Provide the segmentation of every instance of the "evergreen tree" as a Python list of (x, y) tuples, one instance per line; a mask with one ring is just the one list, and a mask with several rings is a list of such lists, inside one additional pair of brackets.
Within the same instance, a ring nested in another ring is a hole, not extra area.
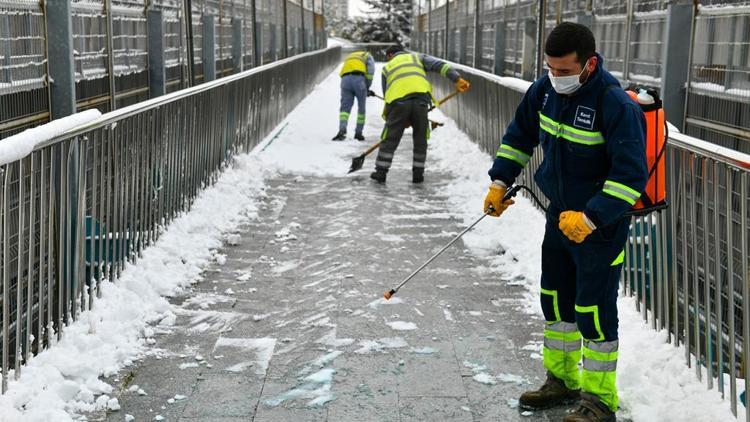
[(394, 42), (403, 45), (408, 45), (410, 38), (413, 7), (413, 0), (363, 0), (367, 5), (371, 9), (364, 18), (359, 18), (357, 27), (360, 38), (358, 41), (367, 42)]

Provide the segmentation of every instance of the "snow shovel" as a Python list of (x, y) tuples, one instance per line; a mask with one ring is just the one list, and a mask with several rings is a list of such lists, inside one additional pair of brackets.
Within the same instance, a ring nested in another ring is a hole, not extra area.
[[(396, 287), (384, 293), (384, 298), (388, 300), (397, 293), (399, 289), (403, 286), (440, 255), (465, 234), (469, 231), (488, 215), (495, 211), (491, 204), (484, 213), (460, 233), (451, 240), (436, 253), (406, 278)], [(510, 188), (503, 197), (503, 202), (504, 202), (514, 197), (521, 188), (518, 184)]]
[[(358, 170), (362, 168), (364, 163), (365, 157), (371, 153), (380, 146), (383, 141), (382, 139), (370, 147), (362, 154), (352, 159), (352, 161), (348, 174)], [(438, 101), (437, 105), (433, 105), (430, 109), (430, 111), (441, 104), (460, 93), (459, 91), (455, 91), (448, 95), (443, 99)], [(433, 131), (436, 127), (443, 126), (443, 123), (436, 122), (430, 121), (431, 127)], [(383, 98), (376, 94), (373, 95), (381, 99)]]

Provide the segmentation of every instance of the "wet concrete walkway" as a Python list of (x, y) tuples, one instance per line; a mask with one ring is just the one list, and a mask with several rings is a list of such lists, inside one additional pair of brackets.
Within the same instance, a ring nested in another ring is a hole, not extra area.
[(123, 421), (130, 414), (135, 420), (206, 421), (473, 421), (560, 420), (565, 410), (520, 414), (516, 399), (523, 390), (542, 382), (540, 319), (521, 312), (523, 288), (488, 270), (484, 258), (472, 255), (459, 241), (386, 304), (381, 293), (401, 280), (463, 228), (454, 216), (440, 188), (447, 175), (428, 171), (425, 185), (410, 183), (410, 141), (403, 142), (385, 186), (368, 180), (370, 161), (355, 177), (323, 178), (285, 176), (269, 181), (259, 218), (230, 235), (215, 264), (205, 270), (205, 277), (187, 296), (173, 300), (180, 305), (175, 319), (154, 327), (155, 352), (112, 378), (121, 410), (89, 416), (89, 420)]

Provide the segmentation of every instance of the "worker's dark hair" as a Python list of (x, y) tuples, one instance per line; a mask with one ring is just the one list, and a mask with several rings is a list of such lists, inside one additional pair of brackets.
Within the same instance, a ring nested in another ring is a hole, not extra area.
[(391, 45), (393, 46), (389, 46), (386, 51), (386, 55), (393, 55), (399, 52), (403, 51), (403, 47), (402, 47), (398, 45)]
[(582, 65), (595, 54), (596, 44), (594, 36), (590, 29), (583, 25), (570, 22), (563, 22), (554, 28), (549, 34), (546, 41), (544, 51), (546, 55), (553, 57), (562, 57), (574, 52), (576, 53), (578, 62)]

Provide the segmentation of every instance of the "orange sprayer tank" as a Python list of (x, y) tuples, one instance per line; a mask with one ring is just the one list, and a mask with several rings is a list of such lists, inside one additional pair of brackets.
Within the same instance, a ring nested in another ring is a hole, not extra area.
[(665, 125), (665, 118), (662, 103), (656, 92), (652, 90), (641, 89), (638, 93), (632, 90), (626, 91), (635, 102), (639, 104), (644, 114), (646, 125), (646, 152), (647, 166), (649, 173), (647, 185), (641, 197), (633, 207), (633, 211), (642, 214), (646, 214), (653, 209), (661, 209), (666, 203), (666, 187), (665, 152), (666, 148)]

